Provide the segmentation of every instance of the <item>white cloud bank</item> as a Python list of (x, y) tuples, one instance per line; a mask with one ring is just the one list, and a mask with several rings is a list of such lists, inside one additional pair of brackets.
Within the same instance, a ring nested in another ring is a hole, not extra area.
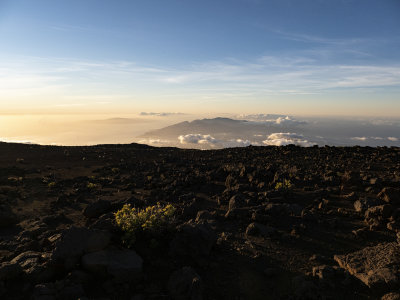
[(310, 142), (306, 139), (305, 139), (303, 135), (295, 133), (273, 133), (268, 136), (266, 140), (263, 141), (263, 144), (267, 145), (282, 146), (292, 144), (308, 147), (315, 145), (315, 143)]
[(263, 122), (271, 125), (280, 126), (294, 126), (307, 124), (307, 122), (297, 120), (290, 116), (281, 115), (265, 114), (242, 114), (235, 117), (238, 119), (250, 121), (255, 122)]
[(354, 140), (359, 141), (366, 141), (367, 139), (367, 137), (353, 137), (350, 139)]
[(399, 138), (395, 137), (377, 137), (371, 136), (373, 137), (368, 137), (362, 136), (364, 137), (355, 137), (349, 138), (352, 140), (365, 142), (369, 140), (387, 140), (392, 142), (396, 142), (399, 141)]
[(143, 139), (138, 141), (136, 141), (140, 144), (145, 144), (153, 146), (169, 146), (171, 143), (171, 141), (159, 139)]
[(181, 144), (216, 144), (221, 142), (210, 135), (196, 134), (188, 134), (186, 135), (180, 135), (178, 138)]
[(181, 144), (189, 144), (208, 145), (212, 147), (216, 146), (217, 145), (220, 147), (224, 148), (241, 147), (246, 147), (252, 145), (257, 145), (260, 143), (254, 142), (249, 141), (251, 140), (237, 139), (223, 140), (214, 138), (214, 137), (208, 134), (189, 134), (185, 135), (180, 135), (178, 138)]

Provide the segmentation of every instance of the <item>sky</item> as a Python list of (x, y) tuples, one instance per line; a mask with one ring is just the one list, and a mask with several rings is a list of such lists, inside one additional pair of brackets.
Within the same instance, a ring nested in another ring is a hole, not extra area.
[(120, 114), (148, 112), (216, 113), (276, 113), (298, 115), (319, 115), (400, 117), (400, 0), (232, 0), (227, 1), (157, 0), (130, 1), (78, 0), (59, 1), (49, 0), (0, 0), (0, 114)]

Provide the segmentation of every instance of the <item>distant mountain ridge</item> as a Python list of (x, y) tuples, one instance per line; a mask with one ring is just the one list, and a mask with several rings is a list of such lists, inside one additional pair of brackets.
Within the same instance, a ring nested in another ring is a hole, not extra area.
[(159, 129), (147, 132), (139, 137), (152, 137), (175, 138), (180, 135), (195, 133), (206, 134), (229, 134), (238, 130), (243, 130), (244, 127), (250, 123), (246, 120), (237, 120), (229, 118), (217, 117), (218, 118), (206, 119), (199, 119), (191, 121), (185, 121), (172, 125)]

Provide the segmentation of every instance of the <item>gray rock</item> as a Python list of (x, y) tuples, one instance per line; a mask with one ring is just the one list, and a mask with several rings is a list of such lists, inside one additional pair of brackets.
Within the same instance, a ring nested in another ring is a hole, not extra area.
[(82, 257), (82, 265), (85, 270), (96, 276), (110, 276), (119, 281), (131, 281), (140, 278), (142, 274), (143, 262), (142, 258), (133, 250), (105, 250), (87, 254)]
[(399, 188), (385, 187), (378, 195), (378, 197), (382, 199), (384, 201), (391, 204), (400, 204), (400, 190)]
[(32, 221), (34, 222), (29, 222), (23, 227), (27, 228), (22, 232), (19, 234), (19, 238), (24, 238), (35, 239), (42, 234), (48, 230), (49, 230), (48, 226), (45, 224), (39, 221)]
[(18, 262), (5, 262), (0, 265), (0, 281), (3, 280), (8, 280), (17, 278), (17, 277), (23, 273), (23, 269), (22, 268)]
[(307, 209), (303, 209), (301, 213), (301, 217), (304, 221), (311, 222), (315, 222), (317, 219), (313, 212), (311, 210)]
[(52, 254), (52, 259), (58, 263), (62, 263), (67, 270), (73, 269), (77, 263), (79, 263), (80, 258), (84, 253), (88, 253), (98, 251), (103, 249), (107, 247), (110, 241), (111, 237), (110, 233), (105, 231), (93, 230), (85, 228), (72, 227), (63, 233), (63, 237), (56, 243), (56, 247)]
[(381, 205), (372, 207), (366, 210), (365, 214), (365, 218), (366, 220), (371, 219), (377, 219), (381, 220), (389, 218), (393, 210), (393, 208), (391, 205), (385, 204), (386, 205)]
[(195, 221), (198, 222), (202, 220), (214, 221), (214, 217), (210, 212), (206, 210), (202, 210), (197, 213), (197, 216)]
[(81, 270), (74, 270), (68, 274), (66, 278), (68, 280), (71, 282), (82, 284), (85, 284), (91, 281), (93, 278), (91, 275)]
[(100, 250), (105, 248), (109, 244), (110, 238), (110, 233), (105, 231), (95, 230), (89, 229), (82, 227), (71, 227), (71, 228), (63, 232), (61, 239), (56, 243), (56, 248), (53, 254), (54, 257), (66, 257), (71, 256), (80, 255), (85, 252), (92, 252)]
[(398, 220), (394, 220), (394, 221), (387, 223), (387, 229), (388, 229), (397, 233), (398, 232), (400, 231), (400, 222)]
[(78, 284), (73, 284), (71, 285), (66, 286), (58, 293), (58, 297), (56, 298), (63, 300), (75, 299), (79, 299), (80, 297), (85, 296), (85, 292), (82, 285)]
[(96, 218), (100, 216), (105, 213), (109, 212), (112, 206), (110, 201), (103, 200), (99, 200), (95, 202), (88, 205), (83, 211), (83, 215), (88, 218)]
[(0, 205), (0, 228), (6, 228), (14, 225), (18, 222), (18, 218), (17, 217), (12, 211), (10, 207), (10, 206), (3, 204), (4, 205)]
[(297, 204), (288, 204), (288, 208), (287, 208), (290, 215), (296, 216), (300, 216), (303, 209), (303, 207), (301, 205)]
[(364, 211), (374, 206), (381, 204), (381, 202), (379, 199), (371, 198), (360, 198), (354, 202), (354, 209), (358, 212), (366, 212)]
[(115, 228), (114, 220), (115, 220), (113, 213), (107, 213), (102, 215), (93, 222), (89, 227), (91, 229), (95, 229), (107, 231), (112, 232)]
[(325, 199), (322, 199), (320, 203), (318, 205), (318, 209), (324, 210), (322, 209), (327, 209), (329, 205), (329, 200)]
[(319, 296), (318, 290), (316, 286), (312, 281), (308, 280), (306, 276), (302, 275), (298, 275), (292, 279), (292, 287), (291, 289), (295, 297), (295, 299), (320, 299), (320, 294)]
[(35, 285), (34, 290), (33, 288), (32, 299), (35, 300), (45, 300), (56, 299), (56, 295), (57, 291), (54, 285), (55, 284), (50, 283), (42, 284), (44, 283)]
[(246, 201), (245, 197), (241, 194), (237, 194), (233, 196), (232, 196), (229, 201), (229, 206), (228, 210), (231, 210), (235, 208), (238, 208), (246, 206)]
[(241, 207), (243, 208), (232, 208), (230, 211), (229, 209), (225, 215), (225, 218), (230, 219), (241, 219), (250, 217), (251, 212), (249, 208), (245, 207)]
[(50, 253), (43, 253), (32, 251), (28, 251), (23, 253), (11, 260), (11, 264), (18, 264), (31, 281), (36, 282), (46, 281), (52, 279), (54, 275), (54, 270), (49, 264), (50, 257)]
[(394, 208), (392, 205), (388, 204), (384, 204), (384, 205), (375, 206), (368, 209), (365, 213), (365, 215), (366, 219), (371, 218), (376, 218), (382, 220), (390, 218), (394, 210)]
[(339, 265), (376, 292), (383, 293), (395, 288), (399, 287), (400, 261), (400, 246), (396, 243), (383, 243), (373, 247), (367, 247), (359, 251), (345, 255), (335, 255), (334, 258)]
[(246, 236), (257, 236), (259, 235), (265, 237), (270, 237), (277, 233), (277, 231), (275, 228), (258, 223), (252, 222), (254, 223), (249, 224), (246, 229)]
[(268, 203), (265, 208), (265, 212), (267, 215), (276, 216), (284, 215), (288, 214), (288, 206), (281, 203)]
[(369, 230), (367, 229), (369, 228), (363, 227), (365, 228), (361, 228), (353, 230), (352, 232), (356, 238), (363, 239), (367, 238)]
[(237, 184), (237, 180), (235, 178), (232, 174), (230, 174), (226, 177), (225, 184), (226, 188), (229, 190), (233, 189)]
[(390, 292), (392, 293), (388, 293), (381, 297), (381, 300), (400, 300), (400, 294), (397, 292)]
[(170, 254), (174, 256), (179, 256), (190, 257), (198, 261), (200, 261), (207, 257), (215, 243), (217, 238), (216, 234), (209, 224), (205, 222), (200, 223), (188, 222), (177, 227), (177, 232), (174, 239), (170, 242)]
[(170, 277), (168, 284), (168, 290), (172, 298), (178, 300), (199, 300), (203, 299), (203, 286), (202, 281), (200, 277), (193, 268), (189, 267), (184, 267), (179, 270), (174, 272)]
[(354, 192), (352, 192), (348, 194), (342, 196), (344, 199), (349, 200), (351, 201), (356, 199), (357, 197), (356, 193)]
[(267, 268), (263, 270), (263, 274), (267, 277), (273, 277), (277, 275), (278, 273), (279, 275), (279, 269), (270, 267), (271, 268)]
[(312, 272), (314, 277), (317, 277), (322, 280), (333, 280), (336, 274), (336, 270), (331, 266), (327, 265), (323, 265), (319, 266), (313, 267)]

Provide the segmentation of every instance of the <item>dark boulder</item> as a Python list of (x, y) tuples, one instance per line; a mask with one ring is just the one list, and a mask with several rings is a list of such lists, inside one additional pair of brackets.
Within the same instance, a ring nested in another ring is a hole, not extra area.
[(21, 266), (18, 262), (12, 262), (14, 263), (9, 262), (5, 262), (1, 264), (0, 265), (0, 281), (14, 279), (20, 276), (23, 272), (23, 270)]
[(358, 212), (366, 212), (364, 211), (374, 206), (377, 206), (383, 203), (378, 199), (374, 198), (370, 198), (364, 197), (366, 198), (361, 198), (355, 201), (354, 204), (354, 209)]
[(246, 198), (241, 194), (237, 194), (233, 196), (232, 196), (229, 201), (229, 205), (228, 210), (231, 210), (235, 208), (240, 208), (246, 206)]
[(379, 198), (388, 203), (393, 204), (400, 204), (400, 190), (399, 188), (385, 187), (378, 195)]
[(83, 211), (84, 216), (88, 218), (96, 218), (100, 216), (105, 213), (109, 212), (112, 206), (110, 201), (104, 200), (99, 200), (95, 202), (88, 205)]
[(400, 293), (396, 292), (391, 292), (386, 294), (381, 297), (381, 300), (400, 300)]
[(143, 266), (143, 260), (134, 250), (104, 250), (87, 254), (82, 257), (82, 265), (85, 270), (95, 276), (102, 277), (109, 276), (120, 282), (127, 282), (136, 280), (142, 276)]
[(372, 207), (366, 210), (365, 215), (365, 221), (366, 223), (374, 228), (377, 227), (381, 227), (386, 219), (389, 218), (393, 210), (392, 206), (388, 204), (384, 204), (386, 205), (381, 205)]
[(371, 289), (374, 294), (381, 294), (400, 287), (400, 254), (400, 246), (396, 243), (384, 243), (371, 247), (367, 247), (361, 250), (345, 255), (335, 255), (334, 258), (340, 267), (344, 269), (357, 278)]
[(180, 300), (199, 300), (203, 299), (203, 285), (202, 281), (200, 277), (193, 268), (189, 267), (183, 267), (182, 269), (178, 270), (171, 274), (168, 284), (168, 290), (170, 295), (173, 299)]
[[(50, 259), (50, 253), (44, 253), (32, 251), (28, 251), (23, 253), (22, 253), (17, 256), (11, 260), (11, 264), (18, 264), (22, 269), (25, 274), (30, 281), (35, 282), (39, 282), (51, 280), (55, 276), (54, 270), (49, 263)], [(18, 272), (17, 268), (13, 267), (15, 272)]]
[(67, 270), (71, 270), (79, 262), (80, 258), (83, 254), (101, 250), (108, 246), (111, 236), (109, 232), (104, 231), (87, 229), (87, 228), (72, 227), (64, 232), (62, 237), (56, 244), (55, 249), (52, 254), (52, 258), (57, 264), (62, 263)]
[(246, 236), (257, 236), (270, 237), (276, 234), (277, 232), (277, 230), (275, 228), (258, 223), (252, 222), (254, 223), (249, 224), (246, 229)]
[(12, 226), (18, 222), (18, 218), (17, 217), (12, 211), (9, 205), (3, 204), (1, 205), (0, 206), (0, 228), (6, 228)]
[(197, 262), (200, 262), (207, 258), (216, 241), (217, 237), (216, 234), (210, 225), (206, 222), (200, 222), (198, 223), (189, 221), (177, 227), (177, 232), (174, 239), (170, 242), (170, 255), (179, 257), (181, 256), (185, 257), (189, 257), (193, 259)]

